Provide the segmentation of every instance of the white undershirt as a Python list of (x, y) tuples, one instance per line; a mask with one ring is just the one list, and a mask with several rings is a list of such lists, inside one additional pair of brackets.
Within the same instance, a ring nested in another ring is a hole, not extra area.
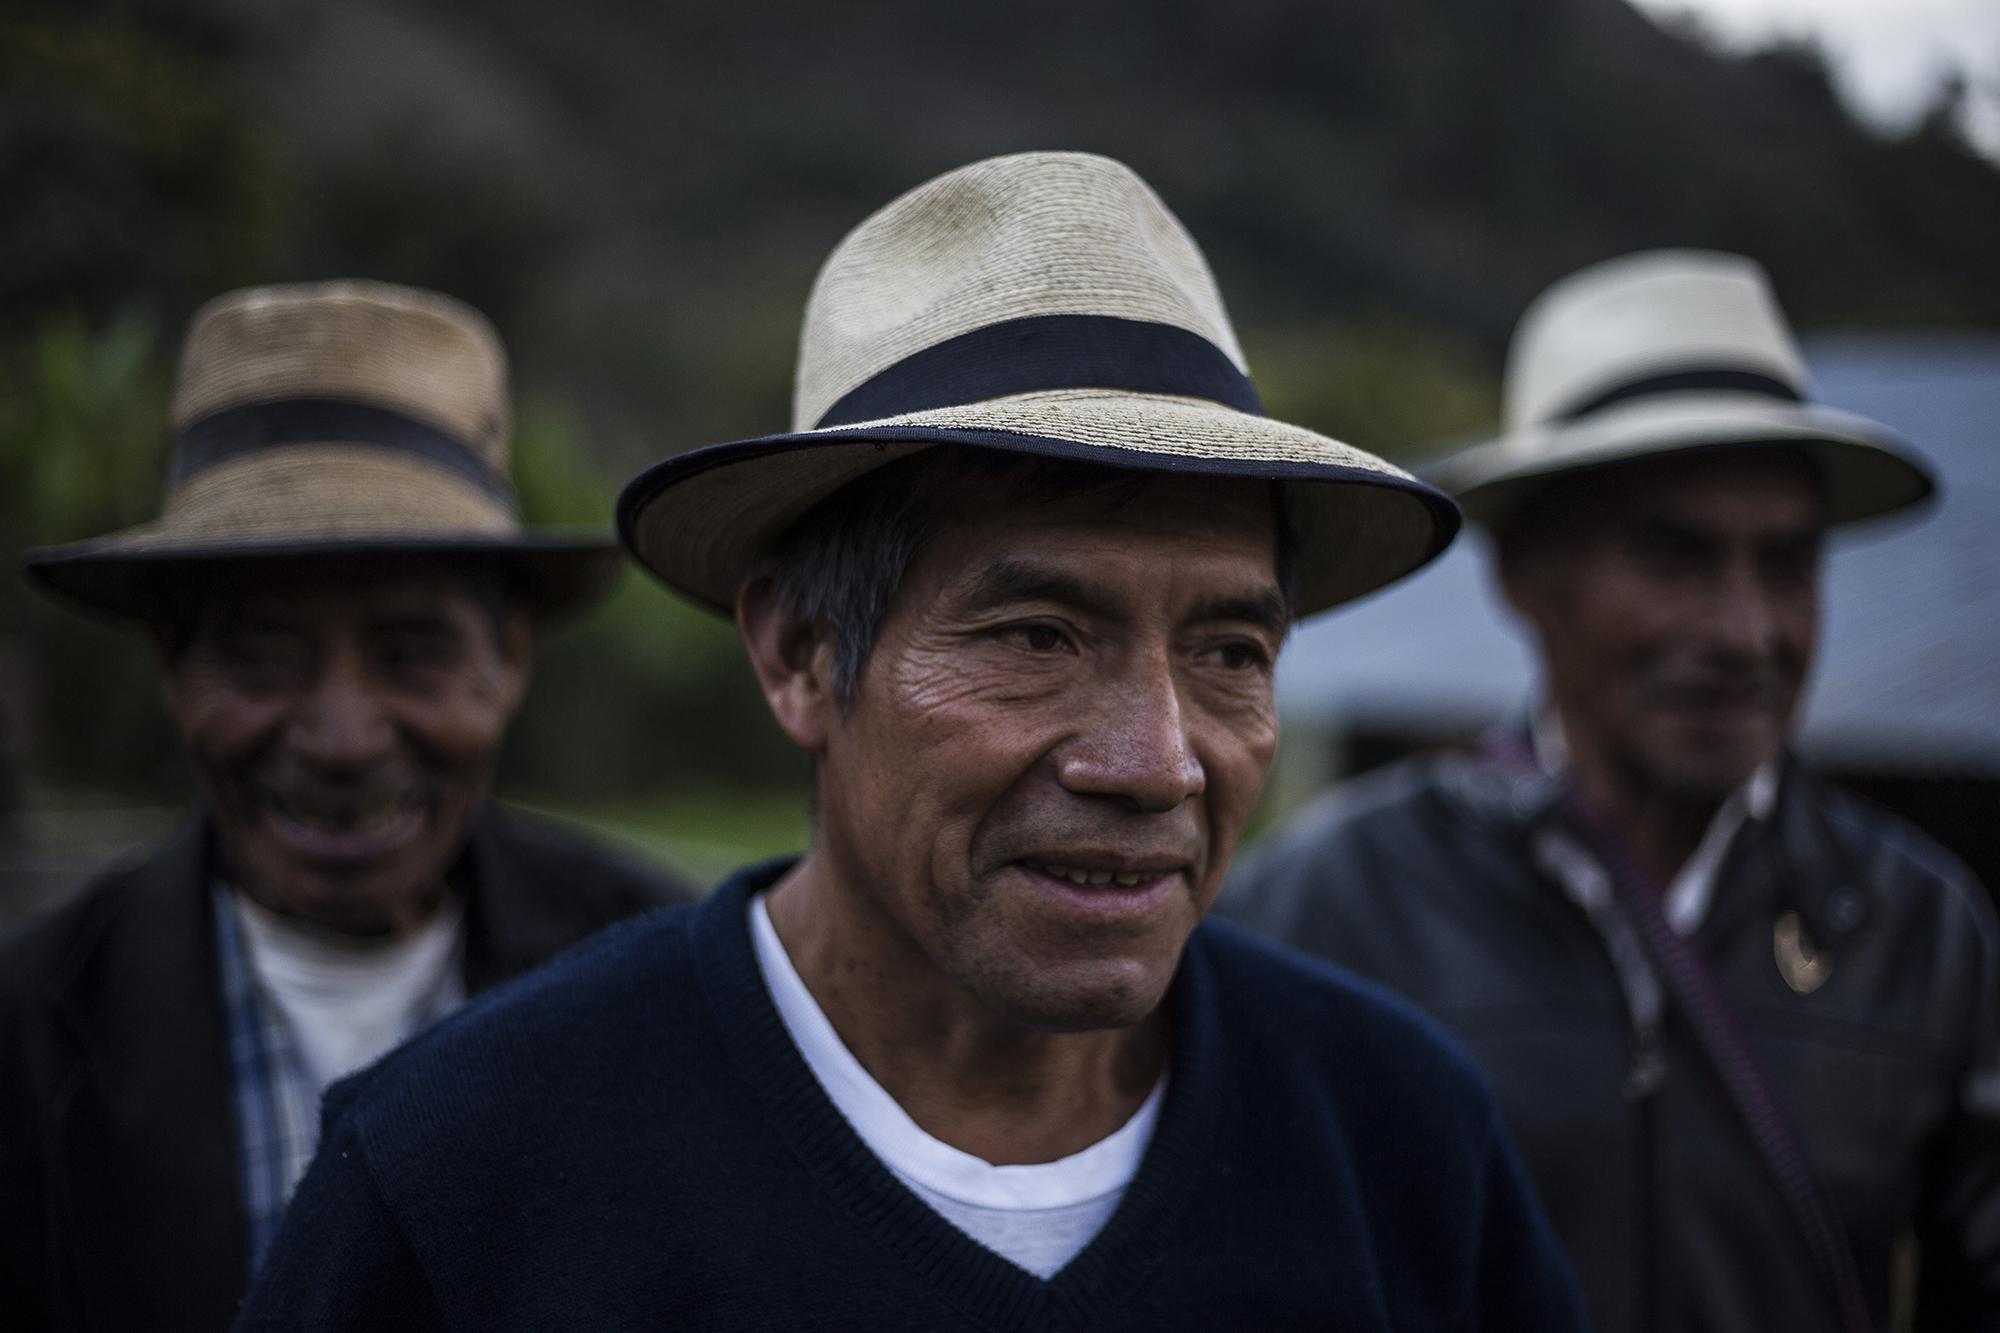
[(426, 1023), (463, 1002), (465, 995), (461, 970), (463, 907), (452, 897), (430, 922), (412, 932), (385, 940), (362, 940), (338, 935), (268, 911), (237, 890), (225, 895), (236, 911), (250, 969), (261, 995), (285, 1021), (299, 1058), (319, 1094), (336, 1079), (374, 1062)]
[(943, 1142), (921, 1129), (848, 1050), (801, 979), (771, 923), (764, 894), (751, 899), (750, 924), (759, 967), (784, 1026), (823, 1089), (860, 1138), (904, 1185), (967, 1235), (1018, 1266), (1045, 1279), (1057, 1272), (1089, 1243), (1109, 1219), (1138, 1168), (1158, 1119), (1166, 1085), (1164, 1076), (1135, 1114), (1112, 1135), (1071, 1156), (1042, 1164), (994, 1165)]
[[(1661, 908), (1668, 923), (1679, 935), (1688, 936), (1700, 926), (1713, 900), (1717, 877), (1732, 843), (1747, 823), (1768, 819), (1775, 805), (1778, 781), (1777, 765), (1774, 759), (1759, 766), (1748, 779), (1725, 799), (1705, 829), (1702, 839), (1667, 888)], [(1568, 749), (1559, 718), (1546, 708), (1531, 716), (1530, 735), (1538, 765), (1552, 777), (1560, 777), (1568, 765)]]

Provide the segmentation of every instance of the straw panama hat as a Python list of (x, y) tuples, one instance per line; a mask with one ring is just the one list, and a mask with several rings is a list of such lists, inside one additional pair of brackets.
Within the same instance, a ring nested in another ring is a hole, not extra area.
[(1126, 166), (1102, 156), (1032, 152), (980, 161), (919, 186), (863, 221), (837, 245), (818, 275), (804, 314), (790, 432), (699, 449), (658, 463), (628, 484), (619, 503), (619, 533), (640, 562), (670, 586), (716, 609), (731, 609), (738, 586), (773, 541), (812, 506), (866, 472), (929, 447), (950, 444), (1136, 469), (1282, 481), (1298, 538), (1299, 611), (1306, 614), (1366, 593), (1410, 572), (1443, 550), (1458, 530), (1457, 510), (1446, 496), (1370, 453), (1263, 416), (1214, 280), (1197, 246), (1151, 189)]
[(493, 327), (473, 308), (440, 294), (373, 282), (337, 281), (242, 290), (214, 299), (193, 316), (183, 351), (172, 408), (173, 437), (161, 514), (156, 520), (92, 540), (28, 552), (25, 570), (49, 588), (99, 610), (143, 617), (158, 608), (163, 575), (213, 563), (329, 555), (424, 554), (479, 561), (505, 571), (527, 604), (542, 613), (574, 608), (608, 591), (622, 560), (609, 536), (523, 531), (507, 471), (510, 418), (505, 352)]
[(1532, 303), (1519, 322), (1510, 347), (1504, 389), (1504, 433), (1432, 465), (1424, 475), (1457, 496), (1469, 519), (1490, 526), (1553, 477), (1646, 457), (1720, 447), (1772, 445), (1803, 451), (1817, 462), (1825, 479), (1829, 522), (1838, 524), (1883, 514), (1924, 501), (1936, 485), (1926, 464), (1889, 429), (1866, 418), (1810, 402), (1807, 369), (1761, 266), (1741, 256), (1698, 250), (1660, 250), (1603, 261), (1558, 281)]

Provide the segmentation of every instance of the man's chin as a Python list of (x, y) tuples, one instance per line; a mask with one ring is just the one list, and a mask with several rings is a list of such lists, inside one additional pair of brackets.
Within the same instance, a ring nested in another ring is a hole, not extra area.
[(1686, 804), (1719, 804), (1747, 783), (1761, 766), (1775, 756), (1776, 751), (1767, 746), (1746, 746), (1719, 753), (1711, 750), (1657, 757), (1649, 766), (1652, 785), (1662, 796)]
[(277, 913), (342, 935), (379, 936), (399, 933), (429, 918), (443, 897), (443, 866), (434, 864), (435, 858), (397, 858), (374, 864), (326, 864), (284, 855), (252, 857), (238, 863), (244, 888), (256, 901)]
[(1023, 1027), (1048, 1033), (1068, 1033), (1127, 1028), (1150, 1018), (1163, 1000), (1172, 974), (1161, 980), (1142, 968), (1117, 968), (1109, 975), (1067, 977), (1043, 975), (1027, 979), (1031, 984), (988, 987), (982, 998), (986, 1005)]

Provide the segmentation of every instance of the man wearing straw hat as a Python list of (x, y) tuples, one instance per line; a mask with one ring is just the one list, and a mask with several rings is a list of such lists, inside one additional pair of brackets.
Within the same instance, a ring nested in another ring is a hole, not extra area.
[(244, 1328), (697, 1326), (709, 1329), (1578, 1328), (1569, 1282), (1476, 1075), (1430, 1027), (1388, 996), (1200, 919), (1214, 894), (1273, 754), (1272, 665), (1291, 618), (1364, 593), (1423, 564), (1451, 538), (1456, 513), (1443, 497), (1366, 453), (1261, 416), (1206, 263), (1177, 221), (1130, 170), (1098, 156), (1032, 153), (977, 163), (920, 186), (859, 225), (823, 267), (805, 316), (792, 432), (681, 454), (635, 479), (621, 501), (621, 533), (646, 566), (681, 594), (733, 616), (775, 719), (816, 765), (817, 826), (805, 856), (739, 872), (704, 905), (620, 929), (333, 1093), (328, 1139), (245, 1313)]
[(536, 626), (601, 595), (621, 562), (608, 537), (523, 532), (507, 478), (508, 406), (503, 348), (483, 316), (441, 295), (378, 284), (346, 282), (249, 290), (215, 300), (191, 324), (174, 401), (176, 432), (162, 518), (110, 537), (30, 554), (29, 573), (86, 608), (143, 621), (157, 640), (166, 702), (198, 767), (206, 798), (202, 814), (145, 859), (110, 873), (0, 947), (0, 1322), (10, 1329), (218, 1329), (228, 1325), (316, 1139), (320, 1091), (478, 991), (525, 970), (608, 923), (682, 894), (659, 877), (498, 809), (485, 798), (497, 748), (526, 685)]
[(1916, 1328), (2000, 1329), (2000, 1065), (1995, 926), (1985, 893), (1949, 855), (1901, 822), (1812, 778), (1785, 749), (1814, 646), (1822, 532), (1919, 503), (1934, 486), (1922, 464), (1878, 424), (1806, 400), (1805, 368), (1760, 268), (1736, 256), (1672, 250), (1605, 262), (1558, 283), (1524, 315), (1507, 367), (1508, 434), (1449, 459), (1435, 474), (1493, 535), (1501, 585), (1540, 643), (1544, 697), (1526, 725), (1494, 734), (1478, 753), (1419, 758), (1358, 782), (1284, 832), (1230, 887), (1231, 915), (1405, 992), (1458, 1033), (1486, 1069), (1602, 1330), (1746, 1330), (1890, 1328), (1898, 1240), (1917, 1238)]

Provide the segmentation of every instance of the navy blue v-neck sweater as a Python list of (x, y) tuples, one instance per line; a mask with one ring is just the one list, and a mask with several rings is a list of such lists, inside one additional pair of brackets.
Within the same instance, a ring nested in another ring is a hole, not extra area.
[(1504, 1330), (1563, 1333), (1583, 1327), (1568, 1274), (1476, 1072), (1433, 1026), (1387, 994), (1213, 922), (1192, 936), (1172, 989), (1172, 1078), (1157, 1130), (1124, 1199), (1101, 1233), (1051, 1280), (1040, 1280), (969, 1239), (893, 1178), (832, 1106), (784, 1029), (761, 978), (747, 928), (747, 901), (785, 868), (768, 865), (736, 876), (705, 902), (615, 928), (463, 1011), (328, 1095), (326, 1134), (238, 1326), (250, 1330), (392, 1329), (1031, 1330), (1215, 1329)]

